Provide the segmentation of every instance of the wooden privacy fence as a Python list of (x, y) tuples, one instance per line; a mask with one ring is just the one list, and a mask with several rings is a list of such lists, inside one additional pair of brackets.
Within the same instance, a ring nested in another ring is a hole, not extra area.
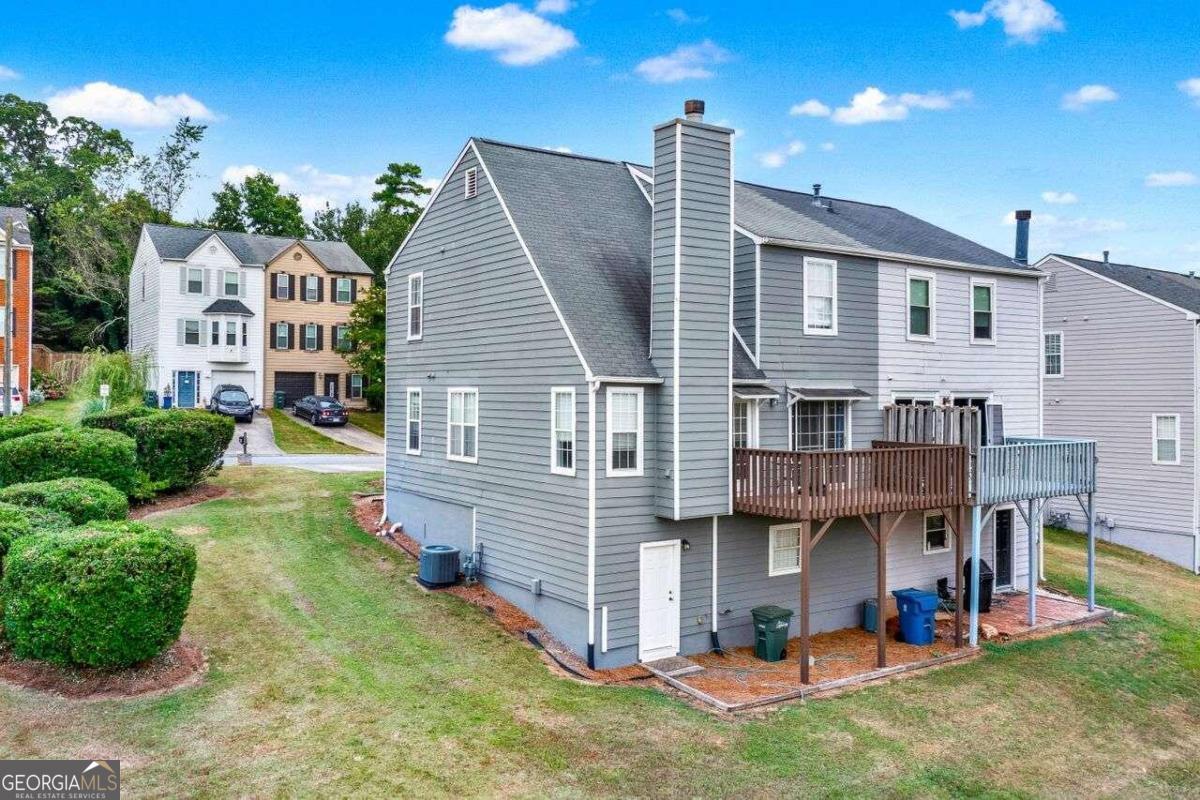
[(964, 444), (974, 450), (981, 439), (981, 418), (978, 408), (965, 406), (901, 405), (884, 406), (884, 440), (892, 442), (945, 444)]
[(802, 521), (847, 516), (949, 507), (966, 504), (969, 496), (968, 449), (961, 445), (890, 446), (866, 450), (799, 452), (739, 448), (734, 450), (735, 511)]
[(86, 353), (78, 352), (57, 352), (41, 344), (34, 344), (32, 350), (32, 369), (52, 375), (57, 380), (66, 386), (70, 386), (77, 382), (86, 368), (88, 357)]
[(1007, 437), (1004, 444), (980, 448), (975, 469), (977, 484), (975, 491), (976, 504), (989, 504), (1055, 496), (1092, 493), (1096, 488), (1095, 466), (1096, 460), (1096, 442), (1089, 440), (1049, 439), (1030, 437)]

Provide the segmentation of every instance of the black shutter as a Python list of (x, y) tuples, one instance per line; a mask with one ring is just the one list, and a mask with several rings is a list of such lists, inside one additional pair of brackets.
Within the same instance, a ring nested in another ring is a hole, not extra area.
[(276, 349), (277, 333), (277, 327), (279, 323), (272, 323), (269, 327), (269, 345), (270, 349)]
[(289, 274), (288, 277), (288, 299), (291, 300), (296, 298), (295, 289), (295, 275)]
[(318, 324), (316, 327), (316, 350), (321, 351), (323, 348), (323, 336), (324, 326)]
[(268, 277), (268, 281), (270, 285), (270, 299), (277, 299), (277, 294), (276, 290), (277, 286), (275, 274), (269, 274)]
[(324, 302), (324, 288), (323, 277), (319, 276), (317, 278), (317, 302)]
[(357, 279), (351, 279), (351, 294), (350, 299), (352, 303), (356, 302), (357, 296)]
[(348, 399), (352, 399), (351, 380), (351, 373), (346, 373), (345, 382), (345, 387), (344, 396)]
[(295, 347), (294, 336), (294, 324), (288, 322), (287, 327), (287, 349), (291, 350)]

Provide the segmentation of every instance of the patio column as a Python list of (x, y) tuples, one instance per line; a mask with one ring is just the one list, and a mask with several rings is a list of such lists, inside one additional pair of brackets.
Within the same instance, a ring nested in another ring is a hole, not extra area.
[(1031, 499), (1027, 505), (1027, 540), (1028, 562), (1027, 569), (1028, 573), (1027, 580), (1028, 605), (1027, 618), (1028, 625), (1032, 628), (1036, 625), (1036, 594), (1038, 582), (1039, 542), (1037, 531), (1040, 521), (1040, 514), (1035, 515), (1035, 507), (1036, 501)]
[(964, 528), (966, 521), (965, 507), (959, 506), (957, 512), (957, 522), (955, 526), (955, 563), (953, 575), (955, 586), (955, 648), (961, 648), (963, 644), (962, 627), (963, 618), (962, 599), (962, 569), (964, 562), (963, 546), (965, 541), (965, 535)]
[(810, 608), (811, 534), (811, 521), (803, 521), (800, 526), (801, 547), (800, 598), (800, 671), (802, 685), (810, 683)]
[(881, 669), (886, 667), (886, 629), (887, 543), (890, 531), (881, 513), (879, 519), (877, 537), (877, 618), (876, 622), (877, 634), (877, 666)]
[(978, 643), (980, 567), (980, 558), (982, 515), (980, 505), (974, 505), (971, 512), (972, 522), (972, 533), (971, 552), (972, 564), (970, 576), (970, 594), (969, 643), (971, 647), (976, 647)]
[(1088, 611), (1095, 611), (1095, 525), (1094, 502), (1094, 493), (1088, 493), (1087, 498), (1087, 593)]

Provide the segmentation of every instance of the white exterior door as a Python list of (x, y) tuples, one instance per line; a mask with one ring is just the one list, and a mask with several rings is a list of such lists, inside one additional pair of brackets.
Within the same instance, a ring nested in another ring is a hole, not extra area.
[(680, 564), (681, 546), (678, 540), (663, 542), (644, 543), (641, 547), (640, 566), (639, 643), (639, 660), (650, 661), (678, 655), (680, 643)]

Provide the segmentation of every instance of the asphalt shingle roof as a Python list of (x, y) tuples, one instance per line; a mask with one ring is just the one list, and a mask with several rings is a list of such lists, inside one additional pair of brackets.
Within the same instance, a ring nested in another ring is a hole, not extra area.
[(13, 239), (17, 244), (26, 245), (32, 244), (31, 234), (28, 223), (27, 213), (23, 208), (7, 207), (0, 206), (0, 234), (3, 234), (4, 226), (8, 218), (12, 218), (14, 225)]
[(145, 227), (161, 258), (184, 260), (204, 241), (215, 234), (244, 265), (263, 266), (285, 249), (299, 241), (330, 271), (339, 273), (373, 275), (372, 271), (346, 243), (300, 239), (156, 224), (147, 224)]
[(231, 314), (247, 316), (254, 316), (253, 312), (239, 300), (222, 298), (215, 301), (205, 308), (202, 313), (207, 314)]
[(1167, 270), (1134, 265), (1100, 261), (1059, 254), (1050, 254), (1055, 258), (1068, 262), (1192, 312), (1200, 314), (1200, 278), (1193, 278), (1183, 274)]

